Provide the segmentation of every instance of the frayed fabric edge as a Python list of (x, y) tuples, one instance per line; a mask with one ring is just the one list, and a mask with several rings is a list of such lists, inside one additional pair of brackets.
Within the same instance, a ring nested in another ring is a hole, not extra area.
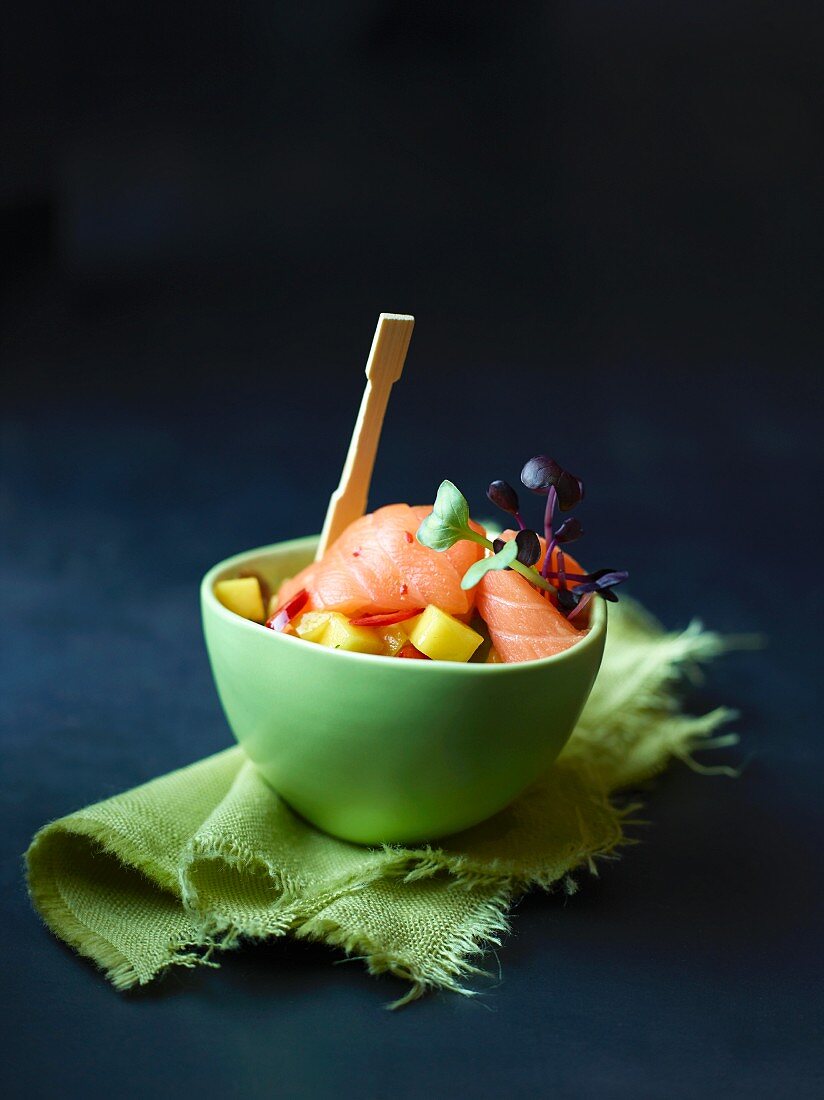
[[(119, 992), (124, 992), (155, 980), (172, 966), (179, 965), (191, 968), (200, 965), (216, 965), (210, 961), (211, 951), (215, 944), (208, 940), (201, 943), (196, 933), (190, 940), (169, 943), (166, 955), (149, 975), (141, 975), (132, 961), (103, 936), (91, 929), (78, 918), (63, 896), (53, 875), (42, 874), (37, 885), (32, 882), (31, 867), (39, 861), (50, 865), (48, 825), (33, 844), (27, 855), (27, 885), (32, 902), (46, 925), (55, 934), (55, 928), (60, 928), (60, 937), (81, 955), (94, 963)], [(80, 833), (110, 855), (114, 855), (90, 829)]]
[(346, 930), (339, 923), (318, 915), (292, 929), (296, 937), (321, 942), (344, 951), (349, 958), (363, 960), (370, 975), (377, 976), (388, 973), (410, 983), (409, 992), (385, 1006), (390, 1010), (396, 1010), (437, 989), (447, 990), (468, 997), (478, 996), (478, 992), (463, 985), (462, 981), (471, 976), (487, 976), (488, 972), (468, 961), (473, 956), (483, 954), (491, 947), (500, 945), (500, 937), (510, 929), (506, 911), (512, 900), (512, 893), (508, 887), (501, 887), (496, 893), (480, 904), (469, 928), (462, 929), (451, 941), (448, 947), (441, 947), (427, 961), (415, 962), (405, 960), (366, 937)]

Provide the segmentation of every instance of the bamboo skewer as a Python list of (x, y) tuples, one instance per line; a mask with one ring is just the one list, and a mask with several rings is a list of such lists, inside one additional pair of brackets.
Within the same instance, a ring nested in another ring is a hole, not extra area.
[(328, 547), (350, 523), (365, 513), (378, 444), (392, 386), (401, 376), (414, 324), (413, 316), (381, 313), (377, 325), (366, 367), (367, 382), (338, 487), (331, 496), (316, 554), (316, 561), (324, 555)]

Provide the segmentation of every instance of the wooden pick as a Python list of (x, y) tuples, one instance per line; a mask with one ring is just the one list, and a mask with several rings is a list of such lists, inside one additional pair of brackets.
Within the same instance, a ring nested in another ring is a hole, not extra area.
[(367, 382), (338, 487), (331, 496), (315, 559), (320, 560), (328, 548), (349, 524), (365, 513), (379, 439), (392, 386), (401, 376), (414, 324), (414, 316), (380, 313), (366, 368)]

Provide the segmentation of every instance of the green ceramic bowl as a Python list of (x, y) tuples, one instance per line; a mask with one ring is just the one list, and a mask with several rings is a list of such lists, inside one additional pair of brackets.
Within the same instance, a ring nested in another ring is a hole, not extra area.
[(589, 694), (601, 662), (606, 632), (606, 604), (595, 600), (592, 628), (584, 639), (562, 654), (532, 662), (492, 665), (400, 660), (333, 650), (273, 631), (230, 613), (214, 596), (214, 583), (243, 569), (256, 570), (273, 588), (312, 560), (317, 539), (313, 536), (247, 552), (218, 563), (201, 581), (201, 602), (205, 638), (221, 703), (235, 736), (269, 784), (301, 815), (329, 834), (363, 844), (426, 841), (467, 828), (501, 810), (552, 763), (565, 744)]

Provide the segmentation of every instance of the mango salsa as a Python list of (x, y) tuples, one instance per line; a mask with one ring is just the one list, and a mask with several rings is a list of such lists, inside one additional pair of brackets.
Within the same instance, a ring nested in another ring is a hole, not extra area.
[(320, 644), (333, 648), (363, 653), (380, 654), (384, 653), (384, 641), (379, 631), (368, 627), (361, 627), (353, 626), (345, 616), (337, 612), (329, 612), (327, 625), (319, 639)]
[(214, 593), (218, 600), (229, 610), (240, 616), (258, 623), (263, 623), (265, 618), (263, 598), (258, 577), (244, 577), (219, 581), (215, 584)]
[(316, 642), (320, 641), (329, 623), (330, 613), (326, 612), (307, 612), (298, 617), (294, 624), (294, 629), (297, 636), (307, 641)]
[(415, 623), (409, 634), (409, 640), (418, 649), (431, 659), (458, 662), (467, 662), (484, 639), (480, 634), (434, 605), (429, 605)]

